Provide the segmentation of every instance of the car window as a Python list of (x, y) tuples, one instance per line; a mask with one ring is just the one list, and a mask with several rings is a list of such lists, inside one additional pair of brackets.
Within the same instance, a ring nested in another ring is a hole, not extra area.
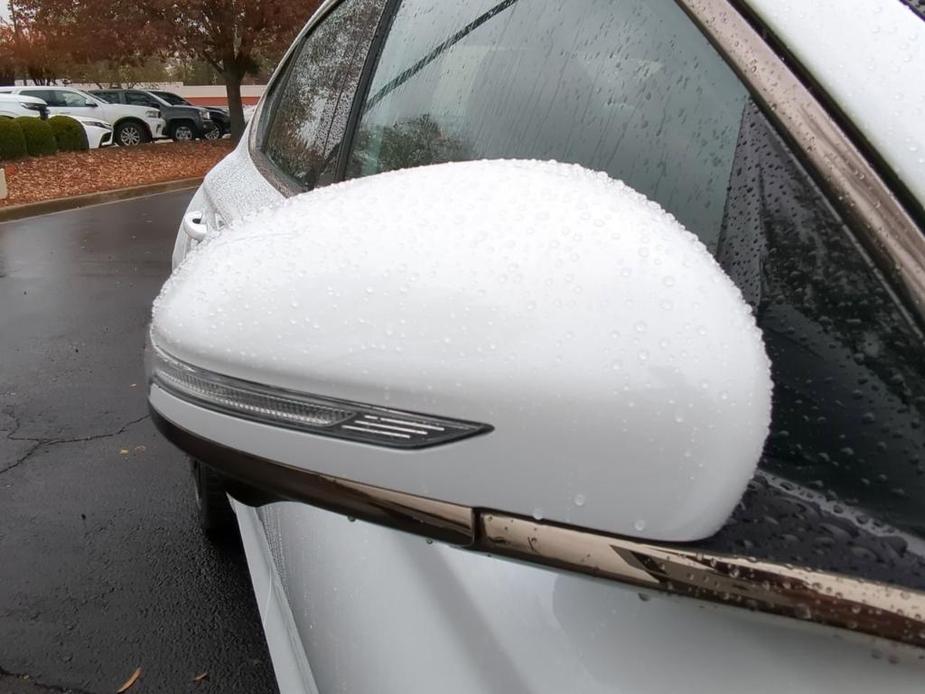
[(292, 60), (270, 114), (263, 147), (264, 153), (278, 168), (307, 189), (333, 181), (339, 144), (344, 134), (351, 105), (367, 53), (386, 0), (344, 0), (305, 39)]
[(187, 101), (181, 97), (175, 94), (168, 92), (158, 91), (153, 93), (168, 103), (172, 105), (188, 105)]
[(402, 0), (383, 45), (361, 113), (348, 163), (349, 177), (450, 160), (509, 157), (562, 160), (609, 172), (661, 204), (704, 241), (752, 306), (771, 358), (774, 387), (772, 427), (758, 472), (727, 526), (703, 547), (925, 588), (925, 339), (844, 221), (716, 52), (672, 0), (603, 1), (509, 0), (502, 2), (443, 3), (436, 0)]
[(90, 100), (85, 96), (75, 92), (60, 90), (54, 90), (57, 105), (69, 107), (86, 107)]
[(119, 103), (119, 98), (118, 93), (110, 91), (93, 91), (93, 95), (107, 102), (114, 103)]
[(28, 90), (22, 90), (21, 93), (26, 95), (44, 100), (48, 106), (63, 106), (65, 105), (59, 97), (60, 92), (58, 90), (38, 89), (32, 89)]
[(153, 107), (157, 108), (161, 105), (151, 96), (142, 92), (126, 92), (126, 104)]
[(391, 169), (450, 160), (490, 158), (532, 158), (576, 162), (597, 170), (604, 170), (661, 203), (712, 248), (718, 235), (739, 123), (747, 95), (740, 81), (674, 2), (580, 0), (564, 3), (551, 0), (482, 0), (464, 3), (443, 3), (432, 0), (404, 0), (395, 17), (371, 84), (349, 163), (348, 176), (367, 175)]

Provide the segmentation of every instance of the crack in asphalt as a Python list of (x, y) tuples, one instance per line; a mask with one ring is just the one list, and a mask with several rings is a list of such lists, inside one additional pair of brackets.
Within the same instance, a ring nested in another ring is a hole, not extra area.
[(13, 673), (0, 666), (0, 677), (8, 677), (16, 679), (26, 684), (45, 691), (53, 692), (57, 692), (61, 694), (96, 694), (90, 691), (76, 688), (44, 683), (36, 680), (32, 676), (25, 673)]
[(128, 428), (149, 418), (149, 413), (125, 423), (116, 431), (109, 433), (63, 439), (51, 438), (40, 438), (20, 437), (14, 436), (21, 426), (15, 414), (7, 413), (14, 423), (14, 429), (5, 436), (7, 440), (27, 442), (33, 443), (23, 455), (7, 467), (0, 469), (0, 474), (4, 474), (20, 466), (39, 451), (58, 445), (93, 441), (110, 438), (123, 434)]

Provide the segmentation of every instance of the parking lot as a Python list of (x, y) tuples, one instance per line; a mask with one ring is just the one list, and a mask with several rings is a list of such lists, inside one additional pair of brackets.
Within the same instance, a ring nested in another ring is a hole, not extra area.
[(185, 191), (0, 224), (0, 574), (0, 692), (114, 692), (139, 667), (143, 670), (131, 693), (203, 691), (262, 693), (276, 690), (241, 547), (212, 547), (198, 535), (190, 477), (181, 454), (156, 433), (146, 413), (142, 350), (151, 301), (167, 275), (177, 222), (192, 192)]

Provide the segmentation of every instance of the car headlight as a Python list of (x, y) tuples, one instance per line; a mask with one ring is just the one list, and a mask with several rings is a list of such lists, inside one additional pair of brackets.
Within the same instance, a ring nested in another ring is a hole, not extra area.
[(146, 111), (146, 117), (151, 118), (159, 118), (160, 116), (160, 112), (156, 110), (148, 110), (150, 111)]
[(38, 112), (42, 111), (45, 105), (29, 102), (20, 102), (21, 106), (26, 109), (31, 110)]
[(84, 121), (85, 125), (92, 127), (100, 128), (108, 130), (112, 130), (112, 126), (108, 123), (102, 121), (98, 121), (94, 120), (95, 121)]

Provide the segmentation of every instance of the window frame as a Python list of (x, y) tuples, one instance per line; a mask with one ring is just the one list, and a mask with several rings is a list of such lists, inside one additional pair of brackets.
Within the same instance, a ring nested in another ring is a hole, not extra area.
[[(291, 197), (309, 190), (274, 163), (264, 151), (269, 132), (269, 126), (274, 121), (280, 97), (291, 75), (294, 65), (305, 43), (333, 10), (347, 0), (326, 0), (310, 18), (279, 64), (271, 78), (264, 96), (254, 113), (248, 139), (248, 150), (251, 158), (258, 170), (270, 184), (286, 197)], [(345, 153), (349, 148), (356, 123), (355, 110), (365, 97), (374, 63), (373, 57), (378, 58), (379, 51), (398, 4), (398, 0), (385, 0), (382, 12), (362, 68), (356, 90), (351, 103), (341, 148), (338, 154), (333, 182), (342, 182), (346, 163)]]

